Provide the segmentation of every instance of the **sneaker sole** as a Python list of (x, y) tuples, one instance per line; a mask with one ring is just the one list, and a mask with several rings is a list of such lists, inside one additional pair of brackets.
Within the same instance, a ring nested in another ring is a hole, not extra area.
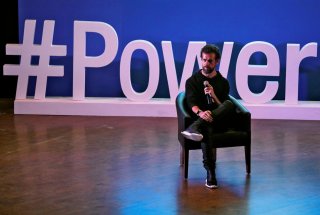
[(208, 185), (207, 183), (207, 179), (205, 185), (205, 186), (210, 189), (216, 189), (219, 187), (216, 185)]
[(201, 141), (203, 139), (203, 135), (199, 134), (191, 133), (184, 131), (180, 133), (186, 138), (194, 141)]

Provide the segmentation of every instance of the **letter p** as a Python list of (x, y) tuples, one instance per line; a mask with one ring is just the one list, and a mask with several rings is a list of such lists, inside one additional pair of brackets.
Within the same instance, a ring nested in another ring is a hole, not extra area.
[[(118, 49), (118, 37), (116, 32), (114, 28), (110, 25), (106, 23), (101, 22), (79, 21), (74, 21), (74, 32), (73, 69), (73, 100), (84, 100), (85, 96), (85, 67), (91, 67), (95, 68), (98, 67), (102, 67), (111, 63), (115, 57)], [(104, 39), (106, 45), (108, 41), (108, 45), (105, 48), (102, 54), (98, 56), (86, 56), (86, 32), (99, 33)]]

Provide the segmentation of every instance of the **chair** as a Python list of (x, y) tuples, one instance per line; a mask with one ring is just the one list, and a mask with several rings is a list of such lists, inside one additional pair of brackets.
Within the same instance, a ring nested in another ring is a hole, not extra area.
[[(235, 111), (233, 123), (233, 128), (225, 132), (214, 134), (213, 138), (214, 142), (213, 144), (215, 148), (234, 147), (243, 146), (245, 154), (246, 170), (247, 174), (250, 174), (251, 170), (251, 113), (238, 101), (234, 97), (230, 96), (230, 100), (232, 101), (235, 106)], [(177, 96), (175, 101), (178, 120), (178, 139), (181, 145), (180, 152), (180, 165), (184, 166), (184, 178), (187, 179), (188, 177), (189, 150), (194, 150), (201, 149), (201, 142), (197, 142), (184, 138), (180, 131), (184, 131), (196, 118), (195, 114), (194, 114), (188, 106), (186, 101), (185, 92), (180, 92)]]

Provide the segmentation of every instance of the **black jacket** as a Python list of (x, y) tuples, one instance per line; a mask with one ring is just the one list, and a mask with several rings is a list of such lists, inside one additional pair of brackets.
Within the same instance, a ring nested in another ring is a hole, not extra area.
[(191, 77), (187, 79), (185, 89), (186, 87), (186, 92), (187, 102), (190, 108), (194, 106), (198, 106), (201, 110), (205, 111), (206, 110), (212, 110), (216, 108), (218, 104), (214, 103), (212, 105), (208, 105), (207, 99), (205, 94), (204, 93), (204, 81), (208, 81), (211, 86), (213, 87), (215, 95), (217, 96), (220, 101), (220, 102), (224, 102), (225, 100), (229, 99), (229, 94), (230, 88), (228, 80), (222, 76), (220, 72), (217, 71), (217, 75), (216, 76), (212, 78), (208, 78), (201, 73), (201, 70), (197, 71), (199, 72), (194, 73)]

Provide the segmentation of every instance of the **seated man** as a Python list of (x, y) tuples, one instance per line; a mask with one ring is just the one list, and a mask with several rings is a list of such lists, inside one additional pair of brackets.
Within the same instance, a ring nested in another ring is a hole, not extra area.
[(204, 140), (201, 144), (203, 155), (203, 161), (204, 167), (207, 171), (207, 177), (205, 185), (209, 188), (217, 188), (217, 182), (215, 174), (215, 155), (212, 149), (211, 133), (224, 131), (228, 125), (228, 118), (234, 109), (234, 105), (229, 99), (229, 91), (230, 89), (228, 80), (221, 75), (219, 71), (216, 70), (216, 65), (219, 63), (221, 56), (219, 49), (213, 45), (206, 45), (201, 50), (202, 69), (192, 75), (186, 82), (186, 97), (188, 105), (198, 117), (196, 121), (188, 127), (185, 131), (181, 132), (184, 137), (196, 141)]

